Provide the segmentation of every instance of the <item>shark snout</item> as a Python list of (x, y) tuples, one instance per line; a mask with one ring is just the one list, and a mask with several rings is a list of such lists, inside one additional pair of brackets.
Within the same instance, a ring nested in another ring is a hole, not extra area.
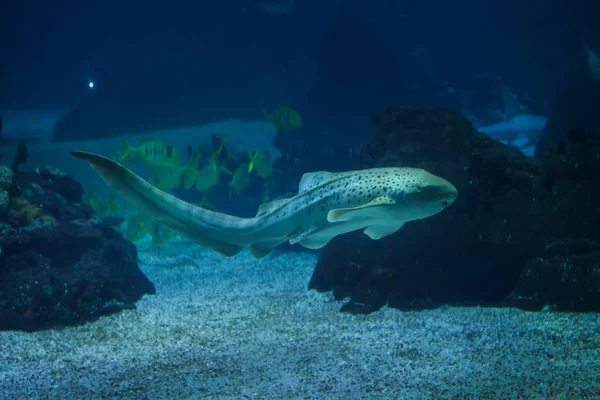
[(444, 184), (440, 186), (438, 195), (440, 204), (445, 208), (452, 204), (458, 196), (458, 191), (455, 186), (451, 183), (443, 179)]
[(428, 196), (431, 202), (437, 205), (440, 210), (449, 206), (455, 201), (458, 196), (458, 191), (454, 185), (445, 179), (434, 175), (429, 175), (429, 187), (423, 190), (429, 192)]
[(413, 217), (418, 214), (420, 219), (421, 217), (434, 215), (454, 203), (458, 195), (458, 191), (454, 185), (445, 179), (423, 171), (423, 179), (416, 182), (414, 187), (407, 191), (402, 198), (402, 204), (409, 204), (413, 206)]

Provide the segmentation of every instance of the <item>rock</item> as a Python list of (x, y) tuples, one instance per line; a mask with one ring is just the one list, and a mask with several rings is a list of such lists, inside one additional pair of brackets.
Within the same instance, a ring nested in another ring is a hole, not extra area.
[(9, 207), (9, 200), (8, 191), (4, 190), (5, 189), (0, 189), (0, 214), (3, 214), (7, 212)]
[(360, 232), (335, 238), (323, 251), (308, 287), (321, 291), (332, 290), (336, 299), (349, 299), (342, 309), (352, 312), (370, 312), (386, 304), (403, 309), (417, 309), (445, 304), (467, 304), (500, 305), (515, 286), (530, 259), (543, 256), (547, 245), (566, 238), (580, 238), (594, 242), (600, 239), (597, 227), (600, 223), (598, 182), (600, 173), (593, 161), (597, 154), (571, 146), (565, 155), (550, 152), (544, 159), (528, 159), (517, 150), (494, 141), (474, 130), (468, 121), (457, 112), (439, 109), (391, 107), (373, 118), (375, 131), (372, 137), (361, 149), (361, 167), (399, 166), (420, 167), (449, 180), (458, 188), (459, 196), (454, 204), (439, 214), (425, 220), (409, 222), (398, 233), (374, 242)]
[(548, 246), (544, 257), (531, 259), (527, 264), (515, 288), (506, 299), (507, 304), (528, 310), (576, 311), (580, 312), (593, 311), (600, 312), (600, 248), (596, 243), (586, 240), (569, 240), (556, 242)]
[(593, 78), (589, 71), (587, 63), (587, 57), (581, 57), (577, 65), (568, 78), (564, 86), (553, 103), (551, 112), (547, 123), (542, 133), (536, 149), (536, 155), (540, 156), (545, 151), (550, 150), (554, 151), (559, 144), (566, 139), (566, 133), (573, 129), (588, 129), (595, 132), (600, 132), (600, 120), (597, 110), (597, 105), (600, 101), (600, 82)]
[(572, 239), (564, 239), (547, 245), (545, 249), (545, 258), (567, 257), (571, 255), (578, 255), (597, 252), (598, 250), (598, 244), (594, 241), (590, 240)]
[(10, 199), (10, 209), (4, 219), (0, 218), (0, 329), (36, 330), (51, 327), (69, 325), (96, 320), (99, 316), (135, 307), (134, 303), (145, 294), (154, 294), (154, 286), (137, 267), (137, 248), (113, 228), (115, 221), (102, 219), (94, 215), (89, 207), (74, 200), (81, 197), (79, 193), (80, 185), (65, 174), (45, 169), (45, 173), (15, 173), (13, 184), (14, 193)]
[(83, 187), (71, 177), (56, 169), (38, 168), (35, 173), (16, 173), (11, 189), (14, 193), (12, 201), (14, 205), (9, 213), (8, 220), (13, 221), (13, 225), (26, 225), (31, 223), (35, 217), (43, 217), (64, 222), (80, 219), (91, 219), (93, 211), (89, 206), (80, 202), (83, 194)]
[(27, 147), (24, 141), (21, 141), (18, 146), (14, 155), (13, 160), (11, 167), (12, 172), (16, 172), (19, 165), (23, 164), (28, 161), (29, 156), (28, 152)]
[(2, 189), (7, 190), (11, 184), (12, 183), (13, 175), (13, 171), (9, 168), (4, 166), (0, 166), (0, 189)]
[(42, 177), (44, 182), (43, 187), (49, 188), (53, 191), (59, 194), (66, 200), (70, 202), (76, 202), (80, 201), (83, 194), (83, 189), (80, 183), (60, 170), (52, 167), (45, 167), (38, 169), (40, 177)]

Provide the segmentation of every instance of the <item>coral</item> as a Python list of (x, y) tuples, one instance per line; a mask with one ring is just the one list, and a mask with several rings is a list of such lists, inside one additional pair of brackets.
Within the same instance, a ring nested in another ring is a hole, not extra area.
[(0, 214), (4, 214), (8, 211), (10, 204), (9, 196), (8, 191), (12, 183), (13, 177), (13, 172), (8, 167), (0, 166)]
[(74, 202), (79, 202), (83, 195), (83, 189), (81, 185), (71, 177), (59, 169), (51, 167), (38, 168), (38, 174), (43, 182), (42, 186), (47, 187), (51, 187), (51, 191), (58, 193), (67, 201)]
[(57, 221), (55, 217), (51, 215), (43, 215), (38, 218), (42, 221), (47, 222), (52, 224), (57, 223)]
[(9, 208), (10, 204), (10, 202), (7, 190), (0, 189), (0, 214), (6, 213)]
[(31, 225), (42, 211), (41, 207), (37, 205), (31, 204), (27, 199), (16, 197), (10, 198), (10, 205), (11, 209), (9, 212), (9, 220), (13, 221), (13, 224), (16, 224), (20, 226), (24, 226)]
[(46, 173), (16, 173), (13, 180), (13, 195), (10, 199), (10, 210), (4, 218), (0, 215), (0, 320), (0, 329), (34, 330), (79, 323), (94, 320), (103, 315), (116, 312), (125, 308), (135, 308), (134, 304), (143, 294), (156, 292), (154, 286), (137, 267), (137, 248), (113, 228), (123, 220), (112, 218), (104, 220), (93, 214), (89, 207), (73, 200), (80, 194), (80, 185), (67, 175), (55, 171)]
[(0, 166), (0, 188), (6, 190), (11, 185), (13, 178), (14, 173), (13, 172), (10, 168), (4, 166)]

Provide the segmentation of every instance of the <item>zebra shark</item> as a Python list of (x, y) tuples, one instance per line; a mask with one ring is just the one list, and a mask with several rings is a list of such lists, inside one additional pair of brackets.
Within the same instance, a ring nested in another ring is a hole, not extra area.
[(336, 173), (322, 171), (304, 174), (301, 178), (297, 195), (261, 205), (254, 218), (243, 218), (211, 211), (188, 203), (158, 189), (122, 165), (101, 155), (73, 150), (72, 156), (89, 162), (94, 170), (115, 190), (137, 209), (183, 236), (201, 245), (212, 249), (226, 256), (233, 256), (248, 246), (256, 258), (265, 257), (273, 248), (286, 241), (311, 249), (320, 249), (338, 235), (361, 229), (372, 239), (376, 240), (398, 231), (406, 222), (426, 218), (435, 214), (452, 204), (458, 195), (457, 189), (449, 182), (422, 169), (414, 168), (378, 168)]

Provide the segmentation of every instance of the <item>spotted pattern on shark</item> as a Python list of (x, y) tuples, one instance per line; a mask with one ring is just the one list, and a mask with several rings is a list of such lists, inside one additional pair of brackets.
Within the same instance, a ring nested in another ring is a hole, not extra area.
[(412, 168), (379, 168), (356, 171), (333, 173), (324, 171), (304, 174), (301, 179), (296, 196), (261, 205), (254, 218), (242, 218), (214, 212), (185, 202), (156, 188), (123, 166), (105, 157), (91, 153), (71, 152), (76, 158), (87, 160), (107, 183), (143, 212), (185, 237), (228, 256), (234, 255), (248, 246), (255, 257), (263, 257), (275, 247), (286, 241), (313, 249), (323, 248), (333, 237), (356, 230), (364, 229), (364, 233), (374, 240), (390, 235), (400, 229), (406, 222), (430, 217), (452, 204), (458, 195), (456, 188), (449, 182), (422, 169)]

